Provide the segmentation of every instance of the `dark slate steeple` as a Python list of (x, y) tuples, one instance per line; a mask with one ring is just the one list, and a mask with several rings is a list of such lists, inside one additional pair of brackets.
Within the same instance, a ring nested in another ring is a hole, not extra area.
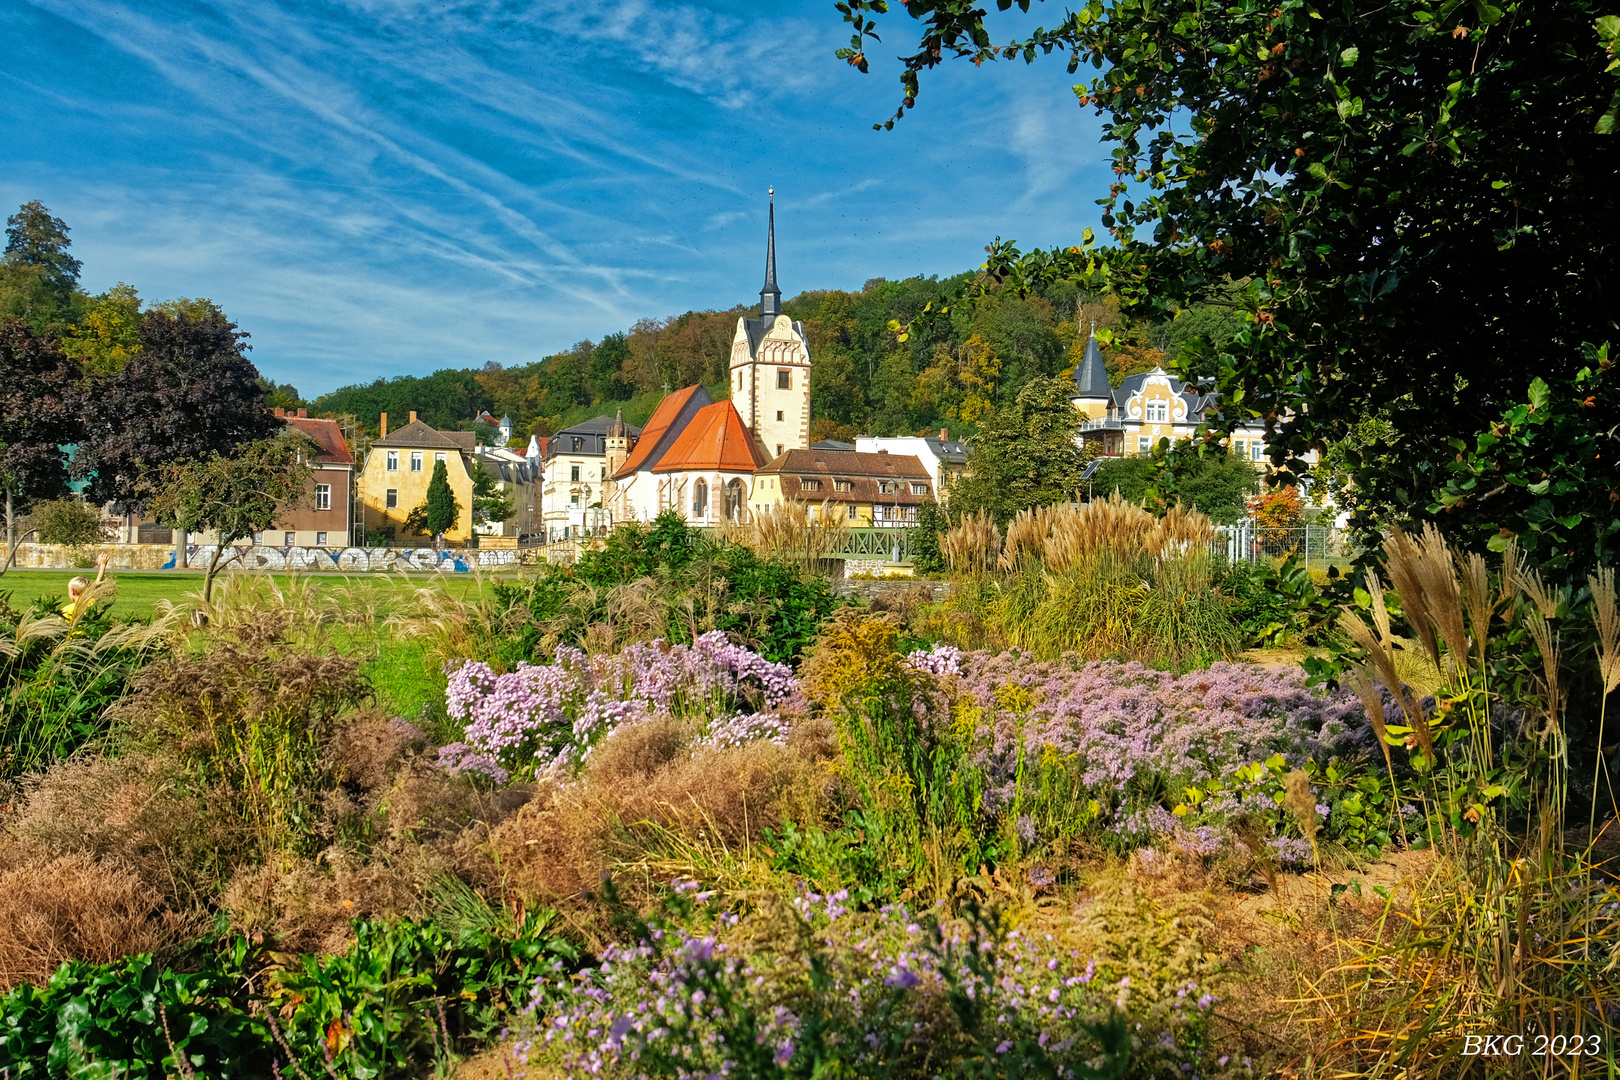
[(1076, 368), (1072, 378), (1076, 388), (1073, 396), (1081, 398), (1106, 399), (1111, 397), (1112, 392), (1103, 359), (1100, 352), (1095, 335), (1095, 327), (1093, 323), (1080, 366)]
[(781, 293), (776, 280), (776, 264), (774, 234), (774, 188), (769, 189), (770, 202), (766, 274), (764, 285), (761, 291), (761, 319), (765, 321), (774, 320), (775, 316), (781, 314)]

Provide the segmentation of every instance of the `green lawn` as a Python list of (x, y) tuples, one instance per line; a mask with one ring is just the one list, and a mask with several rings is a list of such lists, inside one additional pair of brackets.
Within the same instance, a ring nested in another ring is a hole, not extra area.
[[(349, 575), (300, 575), (278, 574), (220, 575), (215, 584), (216, 604), (227, 581), (258, 589), (273, 587), (293, 595), (292, 606), (301, 607), (335, 597), (346, 615), (369, 609), (373, 614), (368, 623), (328, 626), (322, 637), (333, 650), (361, 659), (363, 671), (376, 692), (379, 706), (391, 713), (435, 729), (442, 708), (444, 677), (422, 641), (398, 636), (385, 622), (408, 591), (427, 586), (440, 587), (457, 599), (476, 598), (498, 578), (491, 575), (422, 573), (411, 575), (377, 573)], [(146, 619), (152, 617), (161, 599), (185, 607), (201, 596), (202, 576), (190, 573), (111, 572), (107, 577), (117, 585), (111, 611), (116, 619)], [(12, 570), (0, 577), (0, 596), (18, 610), (40, 597), (52, 595), (64, 600), (73, 571)]]
[[(385, 609), (391, 596), (438, 581), (457, 598), (466, 598), (496, 578), (487, 575), (422, 573), (407, 577), (397, 573), (345, 575), (311, 575), (263, 574), (284, 589), (295, 581), (307, 583), (317, 591), (361, 587)], [(180, 606), (201, 596), (202, 575), (193, 573), (151, 573), (110, 571), (107, 578), (116, 584), (113, 613), (121, 618), (150, 618), (160, 598)], [(76, 575), (92, 577), (94, 572), (63, 570), (12, 570), (0, 576), (0, 597), (10, 593), (10, 605), (19, 610), (41, 596), (54, 595), (65, 600), (68, 582)], [(216, 596), (229, 577), (229, 571), (215, 579)]]

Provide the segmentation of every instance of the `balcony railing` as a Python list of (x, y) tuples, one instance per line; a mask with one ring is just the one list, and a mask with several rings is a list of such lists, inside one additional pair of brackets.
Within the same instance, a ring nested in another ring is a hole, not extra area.
[(1080, 428), (1082, 433), (1092, 431), (1124, 431), (1127, 423), (1121, 418), (1107, 417), (1109, 418), (1089, 418), (1082, 421)]

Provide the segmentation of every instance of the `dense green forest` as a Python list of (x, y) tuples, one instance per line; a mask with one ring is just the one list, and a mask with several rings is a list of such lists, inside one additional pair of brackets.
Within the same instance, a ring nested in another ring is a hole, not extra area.
[[(1122, 318), (1117, 300), (1063, 285), (1023, 298), (993, 293), (981, 304), (957, 306), (950, 317), (919, 326), (900, 344), (890, 322), (910, 325), (929, 302), (938, 306), (975, 278), (973, 271), (949, 278), (871, 279), (859, 291), (809, 290), (783, 303), (786, 314), (804, 323), (813, 358), (812, 400), (815, 438), (850, 438), (859, 433), (890, 435), (948, 429), (970, 435), (990, 410), (1005, 405), (1030, 378), (1072, 370), (1090, 324), (1103, 331), (1104, 353), (1114, 381), (1162, 363), (1193, 335), (1223, 342), (1237, 330), (1231, 309), (1213, 305), (1186, 310), (1160, 324), (1136, 324)], [(479, 409), (512, 416), (518, 438), (547, 434), (587, 418), (620, 409), (630, 423), (643, 424), (665, 392), (701, 382), (718, 398), (727, 396), (729, 355), (737, 318), (753, 310), (740, 305), (724, 310), (690, 311), (677, 317), (639, 320), (634, 326), (520, 367), (445, 368), (426, 376), (401, 376), (325, 393), (310, 404), (318, 415), (351, 415), (375, 434), (381, 412), (397, 418), (412, 410), (434, 427), (465, 428)]]

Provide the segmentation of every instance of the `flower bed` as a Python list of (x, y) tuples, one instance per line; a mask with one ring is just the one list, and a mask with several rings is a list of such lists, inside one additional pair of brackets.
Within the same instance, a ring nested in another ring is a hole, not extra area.
[[(1329, 693), (1306, 686), (1302, 671), (1223, 662), (1180, 676), (1134, 663), (1082, 661), (1072, 655), (1046, 662), (1020, 652), (969, 652), (938, 646), (908, 656), (909, 665), (957, 683), (956, 727), (973, 743), (973, 760), (984, 777), (986, 811), (1012, 818), (1015, 834), (1026, 847), (1053, 836), (1074, 835), (1089, 826), (1129, 848), (1171, 834), (1192, 854), (1214, 854), (1230, 838), (1227, 826), (1243, 815), (1267, 817), (1273, 832), (1282, 830), (1277, 794), (1285, 768), (1318, 771), (1332, 760), (1359, 761), (1377, 745), (1357, 699), (1348, 692)], [(1296, 835), (1272, 844), (1284, 862), (1309, 862), (1311, 848)], [(1213, 795), (1191, 807), (1184, 803), (1190, 788)], [(1317, 812), (1326, 817), (1332, 808), (1322, 801)]]
[(515, 671), (499, 675), (484, 662), (467, 661), (450, 676), (445, 703), (451, 716), (465, 725), (464, 741), (443, 747), (439, 762), (450, 771), (481, 773), (501, 783), (511, 776), (568, 770), (578, 765), (601, 738), (619, 725), (659, 715), (689, 718), (700, 728), (697, 744), (734, 745), (760, 738), (785, 741), (788, 726), (784, 716), (797, 699), (798, 683), (787, 665), (772, 662), (747, 649), (730, 643), (722, 632), (701, 635), (692, 645), (670, 645), (660, 641), (632, 644), (616, 655), (590, 655), (569, 646), (559, 646), (550, 665), (519, 664)]

